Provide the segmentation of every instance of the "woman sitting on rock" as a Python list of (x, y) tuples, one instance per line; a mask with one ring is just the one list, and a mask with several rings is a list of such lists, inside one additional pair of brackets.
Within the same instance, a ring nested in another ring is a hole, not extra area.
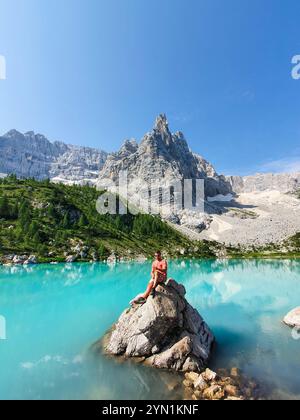
[(162, 259), (161, 251), (157, 251), (155, 255), (155, 260), (153, 263), (152, 268), (151, 279), (149, 283), (146, 291), (144, 294), (140, 294), (134, 299), (129, 303), (132, 305), (138, 303), (143, 303), (147, 300), (151, 293), (155, 294), (155, 290), (157, 285), (161, 284), (166, 283), (167, 279), (167, 274), (168, 268), (167, 261)]

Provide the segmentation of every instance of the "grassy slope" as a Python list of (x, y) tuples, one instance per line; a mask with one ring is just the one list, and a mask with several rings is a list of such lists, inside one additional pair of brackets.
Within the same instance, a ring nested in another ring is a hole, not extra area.
[[(91, 258), (92, 253), (96, 252), (100, 258), (106, 258), (112, 251), (121, 256), (135, 256), (140, 255), (151, 256), (156, 249), (161, 249), (167, 252), (170, 257), (178, 257), (181, 249), (187, 250), (186, 255), (192, 255), (196, 257), (213, 257), (212, 246), (205, 242), (193, 242), (184, 237), (158, 218), (147, 215), (129, 216), (121, 216), (99, 215), (96, 210), (96, 201), (101, 193), (92, 187), (68, 186), (60, 184), (53, 184), (48, 181), (18, 180), (13, 176), (0, 181), (0, 256), (11, 254), (34, 254), (39, 256), (40, 261), (55, 260), (64, 260), (66, 254), (72, 254), (72, 247), (79, 243), (88, 246), (89, 252), (86, 261)], [(5, 200), (7, 205), (2, 205)], [(6, 208), (8, 204), (8, 213)]]
[[(182, 257), (180, 250), (186, 249), (185, 257), (213, 258), (216, 252), (222, 250), (230, 258), (300, 258), (300, 233), (282, 244), (244, 250), (237, 247), (227, 247), (214, 243), (190, 241), (158, 218), (147, 215), (131, 216), (133, 215), (121, 216), (99, 215), (96, 210), (96, 201), (101, 193), (92, 187), (68, 186), (60, 184), (54, 184), (47, 181), (40, 182), (33, 180), (18, 180), (13, 176), (0, 181), (0, 257), (9, 254), (36, 254), (41, 262), (52, 260), (63, 261), (66, 254), (75, 254), (71, 249), (79, 243), (89, 248), (88, 254), (84, 260), (90, 260), (93, 253), (97, 254), (100, 259), (106, 258), (113, 250), (118, 256), (129, 257), (134, 257), (139, 255), (152, 256), (155, 249), (162, 249), (171, 257)], [(5, 196), (10, 215), (3, 214), (3, 200)]]

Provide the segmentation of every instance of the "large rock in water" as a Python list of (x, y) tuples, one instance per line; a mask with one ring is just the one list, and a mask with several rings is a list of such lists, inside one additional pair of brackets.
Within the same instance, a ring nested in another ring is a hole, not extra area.
[(288, 314), (286, 316), (284, 319), (284, 323), (289, 326), (293, 328), (295, 327), (297, 328), (299, 327), (300, 329), (300, 307), (297, 308), (293, 310)]
[(214, 339), (214, 335), (197, 311), (185, 299), (185, 287), (170, 279), (167, 285), (158, 285), (155, 296), (150, 296), (144, 305), (136, 305), (124, 312), (105, 341), (105, 351), (110, 354), (118, 356), (145, 358), (145, 364), (158, 368), (179, 371), (189, 371), (202, 372), (210, 358)]

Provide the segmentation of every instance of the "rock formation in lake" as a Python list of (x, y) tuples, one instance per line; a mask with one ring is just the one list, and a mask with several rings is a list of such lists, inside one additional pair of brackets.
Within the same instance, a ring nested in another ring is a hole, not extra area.
[(297, 308), (288, 313), (284, 319), (284, 323), (292, 328), (300, 328), (300, 307)]
[(106, 353), (116, 356), (124, 356), (128, 358), (141, 358), (145, 364), (157, 368), (178, 371), (189, 371), (202, 372), (210, 358), (214, 342), (213, 334), (198, 312), (185, 299), (185, 287), (170, 279), (167, 285), (159, 285), (154, 296), (150, 296), (144, 305), (135, 305), (124, 312), (117, 323), (102, 342)]
[(26, 178), (31, 177), (38, 179), (43, 179), (48, 178), (66, 183), (83, 183), (94, 182), (103, 166), (107, 157), (106, 153), (102, 151), (86, 147), (73, 146), (65, 144), (61, 142), (50, 142), (45, 136), (31, 132), (23, 134), (15, 130), (12, 130), (0, 138), (0, 173), (3, 176), (7, 174), (14, 174), (20, 177)]

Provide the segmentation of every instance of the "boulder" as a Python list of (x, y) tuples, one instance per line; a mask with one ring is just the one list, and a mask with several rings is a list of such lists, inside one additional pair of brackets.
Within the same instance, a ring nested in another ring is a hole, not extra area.
[(194, 372), (190, 372), (185, 374), (185, 378), (190, 381), (194, 383), (193, 384), (199, 379), (200, 375), (198, 373)]
[(36, 256), (32, 255), (24, 262), (24, 265), (32, 265), (37, 264), (37, 260)]
[(12, 262), (17, 265), (20, 264), (24, 264), (24, 263), (27, 259), (28, 257), (24, 255), (23, 256), (15, 255), (13, 258)]
[(209, 386), (207, 382), (205, 380), (201, 374), (198, 379), (194, 382), (194, 386), (195, 388), (201, 390), (199, 391), (204, 391)]
[(66, 259), (66, 263), (73, 263), (77, 260), (77, 256), (73, 255), (69, 255), (71, 256), (67, 256)]
[(221, 375), (223, 374), (228, 375), (227, 369), (218, 371), (218, 374), (208, 369), (199, 375), (194, 376), (194, 374), (186, 374), (183, 382), (183, 386), (187, 393), (194, 389), (193, 399), (198, 400), (254, 400), (261, 399), (263, 396), (255, 383), (242, 375), (242, 374), (237, 368), (233, 368), (231, 373), (235, 374), (231, 377)]
[(97, 253), (96, 252), (92, 252), (92, 260), (93, 262), (97, 262), (99, 259), (99, 257)]
[(207, 370), (202, 374), (202, 376), (204, 380), (209, 382), (213, 381), (217, 378), (217, 374), (209, 369), (205, 369)]
[(158, 368), (185, 372), (189, 371), (202, 372), (210, 358), (214, 341), (214, 335), (198, 312), (185, 299), (185, 287), (170, 279), (167, 285), (159, 285), (154, 296), (152, 294), (143, 305), (135, 305), (123, 313), (118, 322), (103, 341), (106, 353), (117, 356), (124, 356), (128, 358), (145, 357), (145, 364)]
[(225, 396), (225, 394), (222, 388), (218, 385), (213, 385), (208, 388), (204, 390), (203, 394), (203, 398), (209, 400), (220, 400), (224, 398)]
[(231, 377), (238, 378), (241, 376), (241, 372), (239, 368), (235, 367), (233, 367), (230, 372)]
[[(226, 385), (225, 388), (225, 392), (228, 397), (239, 397), (239, 391), (237, 387), (232, 385)], [(248, 396), (251, 397), (251, 394)]]
[(113, 253), (107, 258), (107, 262), (109, 265), (113, 265), (117, 264), (118, 261), (118, 257)]
[(289, 326), (293, 328), (296, 327), (296, 328), (300, 328), (300, 307), (299, 307), (289, 312), (284, 319), (284, 323)]

